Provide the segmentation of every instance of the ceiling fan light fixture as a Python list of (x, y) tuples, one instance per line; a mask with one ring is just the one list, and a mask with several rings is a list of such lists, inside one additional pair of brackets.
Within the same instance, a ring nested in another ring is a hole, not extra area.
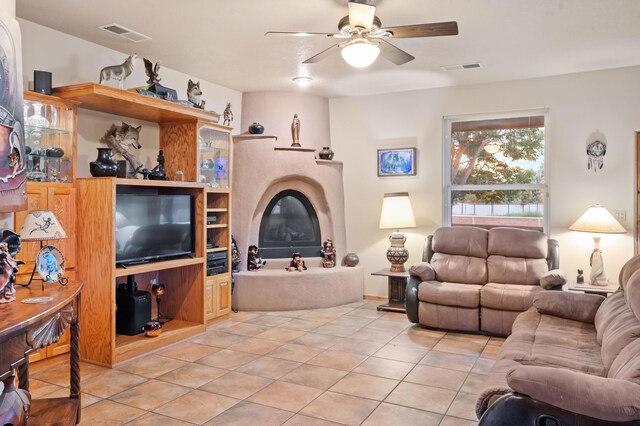
[(341, 55), (346, 62), (350, 65), (357, 68), (363, 68), (372, 64), (377, 58), (380, 53), (380, 49), (378, 45), (365, 39), (356, 39), (341, 49)]
[(292, 79), (297, 85), (301, 87), (305, 87), (309, 86), (312, 80), (312, 78), (310, 77), (299, 76)]

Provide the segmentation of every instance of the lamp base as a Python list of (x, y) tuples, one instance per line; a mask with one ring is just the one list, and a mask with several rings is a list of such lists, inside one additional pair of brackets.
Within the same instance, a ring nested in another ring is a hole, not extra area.
[(388, 249), (386, 255), (389, 262), (391, 262), (390, 272), (405, 272), (404, 264), (408, 260), (409, 254), (408, 250), (404, 246), (406, 239), (402, 233), (392, 233), (389, 238), (391, 245)]
[(601, 237), (593, 237), (594, 241), (594, 249), (590, 257), (590, 267), (591, 265), (590, 281), (591, 285), (598, 286), (604, 286), (608, 285), (608, 280), (604, 268), (604, 264), (602, 255), (602, 251), (599, 247)]

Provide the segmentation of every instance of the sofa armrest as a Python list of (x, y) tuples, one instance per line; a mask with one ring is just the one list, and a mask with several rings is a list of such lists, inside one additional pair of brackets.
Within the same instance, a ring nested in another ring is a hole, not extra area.
[(419, 306), (418, 291), (419, 284), (422, 282), (421, 279), (415, 276), (410, 276), (407, 282), (407, 285), (405, 291), (405, 304), (406, 314), (409, 321), (413, 323), (419, 323), (418, 310)]
[(539, 293), (534, 297), (533, 305), (540, 313), (545, 314), (552, 315), (563, 318), (588, 323), (593, 323), (597, 311), (604, 298), (603, 296), (566, 291), (544, 291)]
[(562, 286), (568, 282), (567, 277), (565, 273), (561, 270), (557, 269), (553, 269), (545, 273), (539, 280), (540, 286), (546, 290), (557, 288)]
[(435, 279), (435, 271), (429, 262), (422, 262), (412, 265), (409, 269), (409, 275), (417, 277), (421, 279), (421, 281), (430, 281)]
[(506, 377), (509, 387), (517, 392), (556, 407), (572, 412), (602, 420), (620, 422), (640, 419), (640, 385), (626, 380), (606, 378), (560, 368), (540, 366), (523, 365), (515, 367), (508, 372)]

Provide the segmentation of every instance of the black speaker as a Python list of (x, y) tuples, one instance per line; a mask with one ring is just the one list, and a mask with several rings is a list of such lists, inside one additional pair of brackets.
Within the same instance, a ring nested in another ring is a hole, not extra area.
[(34, 70), (34, 92), (36, 92), (44, 94), (51, 95), (52, 91), (52, 73), (45, 71)]
[(151, 296), (149, 292), (132, 290), (128, 285), (121, 285), (116, 293), (116, 302), (117, 306), (116, 317), (116, 333), (126, 335), (135, 335), (143, 332), (145, 324), (151, 320)]

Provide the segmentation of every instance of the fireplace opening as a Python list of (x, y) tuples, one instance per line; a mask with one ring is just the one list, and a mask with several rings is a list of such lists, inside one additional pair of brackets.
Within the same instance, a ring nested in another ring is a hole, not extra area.
[(320, 250), (321, 240), (319, 222), (316, 212), (308, 198), (299, 191), (291, 190), (284, 190), (275, 195), (269, 203), (262, 217), (259, 230), (259, 244), (261, 256), (265, 258), (290, 258), (293, 252), (300, 252), (303, 257), (316, 257), (321, 255)]

